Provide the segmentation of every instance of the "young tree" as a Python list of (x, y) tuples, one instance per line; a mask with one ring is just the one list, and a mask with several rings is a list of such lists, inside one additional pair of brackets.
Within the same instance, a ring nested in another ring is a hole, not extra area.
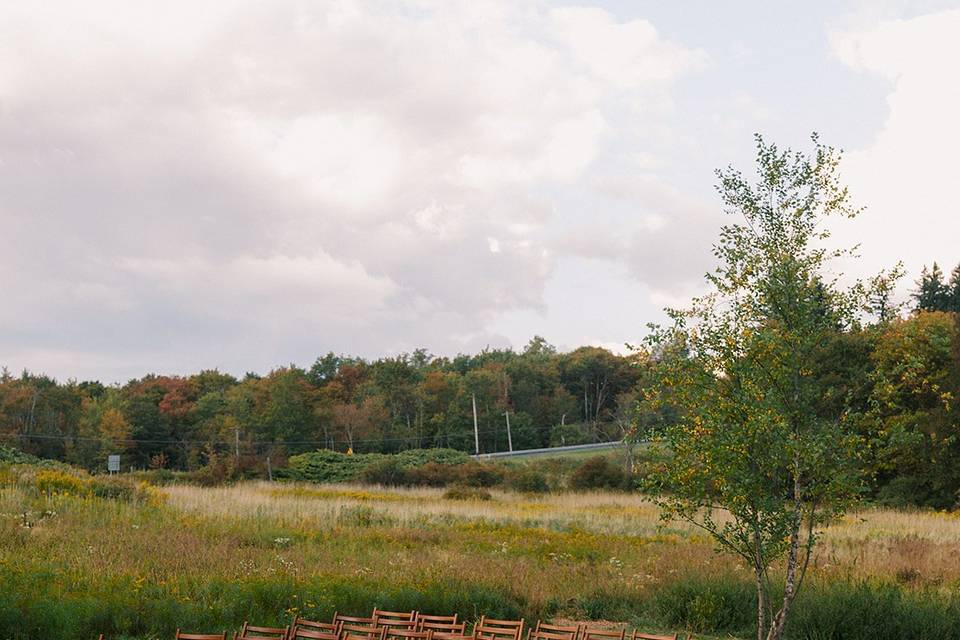
[[(838, 181), (839, 154), (814, 137), (811, 155), (781, 150), (757, 136), (757, 182), (752, 184), (734, 168), (718, 171), (718, 190), (727, 211), (742, 221), (724, 226), (714, 252), (721, 265), (707, 277), (714, 292), (694, 300), (689, 310), (668, 310), (673, 326), (655, 329), (649, 340), (651, 351), (675, 354), (659, 362), (652, 385), (644, 394), (654, 410), (667, 403), (677, 411), (677, 422), (666, 427), (663, 439), (672, 453), (672, 462), (656, 481), (668, 490), (660, 501), (665, 519), (684, 519), (708, 532), (722, 549), (738, 556), (752, 568), (757, 590), (757, 640), (780, 638), (809, 563), (819, 525), (842, 514), (858, 492), (856, 437), (845, 421), (844, 411), (824, 411), (818, 399), (817, 357), (832, 336), (852, 324), (867, 302), (866, 288), (859, 284), (845, 290), (826, 274), (829, 261), (848, 252), (826, 250), (825, 218), (836, 215), (851, 217), (859, 212), (850, 205), (847, 190)], [(782, 598), (774, 602), (773, 568), (783, 559)]]

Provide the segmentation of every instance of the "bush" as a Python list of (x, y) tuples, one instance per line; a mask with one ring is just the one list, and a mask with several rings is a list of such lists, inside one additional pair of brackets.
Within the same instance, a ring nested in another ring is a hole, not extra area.
[(288, 466), (292, 479), (321, 483), (326, 482), (347, 482), (356, 480), (364, 468), (373, 462), (382, 458), (381, 454), (356, 454), (350, 455), (329, 450), (319, 450), (289, 457)]
[(85, 496), (91, 494), (91, 482), (87, 479), (64, 471), (53, 469), (44, 469), (37, 472), (34, 477), (34, 485), (40, 493), (48, 496), (55, 495), (62, 495)]
[(412, 449), (403, 451), (393, 455), (400, 465), (407, 468), (418, 467), (428, 464), (445, 465), (449, 466), (456, 465), (461, 465), (471, 461), (470, 456), (462, 451), (445, 448), (432, 448), (428, 449)]
[[(382, 484), (401, 484), (405, 482), (420, 484), (416, 478), (401, 478), (400, 470), (407, 471), (430, 465), (434, 471), (432, 479), (429, 473), (420, 477), (431, 481), (421, 483), (442, 486), (448, 483), (434, 484), (444, 475), (435, 471), (437, 466), (455, 467), (469, 463), (470, 457), (461, 451), (437, 448), (433, 449), (413, 449), (394, 454), (347, 454), (324, 450), (306, 453), (291, 457), (288, 462), (289, 468), (282, 475), (295, 480), (304, 480), (314, 482), (348, 482), (357, 480)], [(451, 480), (457, 475), (451, 471)], [(370, 467), (370, 473), (364, 473)]]
[(455, 486), (448, 489), (443, 495), (444, 499), (457, 500), (471, 500), (488, 501), (492, 499), (492, 494), (487, 490), (479, 487), (461, 486)]
[(523, 468), (513, 473), (509, 480), (509, 487), (517, 491), (527, 493), (547, 493), (550, 489), (546, 477), (543, 473), (533, 469), (527, 468)]
[(421, 466), (408, 469), (406, 473), (409, 484), (420, 486), (443, 487), (456, 483), (461, 479), (464, 465), (453, 466), (434, 462), (430, 462)]
[(90, 485), (93, 495), (102, 498), (130, 501), (134, 498), (136, 491), (136, 486), (132, 481), (117, 477), (105, 476), (107, 477), (96, 477), (91, 480)]
[(680, 626), (698, 632), (714, 632), (743, 633), (755, 626), (756, 606), (755, 586), (751, 582), (732, 577), (711, 577), (687, 576), (679, 580), (664, 585), (656, 591), (656, 606), (659, 618), (671, 626)]
[(17, 449), (8, 446), (0, 445), (0, 463), (17, 464), (36, 464), (40, 462), (40, 459), (35, 456), (23, 452)]
[(479, 487), (490, 487), (499, 485), (503, 483), (507, 472), (503, 466), (494, 464), (471, 461), (459, 467), (458, 471), (459, 475), (457, 482), (464, 485)]
[(607, 456), (594, 456), (586, 460), (572, 473), (569, 483), (571, 488), (578, 490), (601, 489), (624, 489), (628, 484), (628, 477), (621, 467), (612, 462)]
[(358, 479), (366, 483), (390, 486), (405, 486), (411, 484), (411, 479), (409, 473), (402, 465), (395, 455), (375, 462), (363, 468)]

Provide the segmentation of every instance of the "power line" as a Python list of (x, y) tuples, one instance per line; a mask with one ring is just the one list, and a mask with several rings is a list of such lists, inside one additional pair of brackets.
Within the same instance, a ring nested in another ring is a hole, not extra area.
[[(69, 441), (134, 444), (165, 444), (174, 445), (197, 444), (208, 444), (228, 446), (236, 445), (234, 440), (158, 439), (114, 438), (45, 434), (13, 433), (1, 433), (0, 438), (17, 439), (31, 439)], [(281, 441), (272, 440), (268, 441), (240, 441), (243, 446), (294, 445), (304, 446), (311, 445), (349, 444), (348, 440), (287, 440)], [(353, 440), (353, 444), (367, 444), (420, 441), (427, 439), (439, 439), (462, 436), (469, 438), (469, 432), (461, 434), (435, 434), (431, 436), (414, 436), (374, 439)], [(494, 429), (477, 432), (484, 435), (497, 434), (499, 430)]]

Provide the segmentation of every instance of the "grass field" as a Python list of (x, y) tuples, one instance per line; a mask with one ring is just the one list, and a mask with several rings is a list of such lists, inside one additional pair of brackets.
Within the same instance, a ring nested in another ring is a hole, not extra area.
[[(0, 492), (0, 637), (90, 638), (102, 631), (113, 637), (168, 637), (177, 626), (199, 630), (233, 628), (245, 619), (274, 624), (295, 613), (326, 620), (335, 611), (361, 613), (374, 607), (458, 613), (470, 620), (478, 615), (627, 622), (649, 630), (687, 630), (723, 636), (749, 634), (754, 603), (750, 576), (727, 556), (717, 555), (708, 540), (683, 525), (660, 526), (656, 507), (641, 496), (618, 493), (556, 494), (534, 497), (495, 491), (491, 501), (446, 500), (441, 489), (386, 490), (365, 486), (250, 483), (218, 488), (183, 486), (152, 488), (133, 500), (43, 494), (10, 482)], [(960, 517), (943, 513), (864, 510), (827, 529), (789, 635), (810, 638), (960, 637)]]

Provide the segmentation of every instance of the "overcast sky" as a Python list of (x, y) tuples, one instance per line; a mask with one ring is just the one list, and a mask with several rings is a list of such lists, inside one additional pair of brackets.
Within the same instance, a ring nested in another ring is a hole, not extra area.
[(76, 2), (0, 2), (0, 365), (70, 378), (121, 381), (150, 372), (187, 373), (210, 367), (241, 374), (288, 363), (307, 365), (327, 350), (376, 358), (422, 347), (444, 355), (502, 346), (520, 347), (536, 333), (565, 350), (589, 343), (617, 348), (639, 340), (665, 304), (680, 304), (700, 287), (721, 216), (712, 170), (728, 164), (750, 168), (755, 130), (784, 145), (804, 147), (812, 130), (845, 151), (844, 178), (867, 213), (838, 232), (838, 239), (863, 243), (857, 276), (904, 261), (908, 289), (923, 264), (937, 260), (948, 269), (960, 261), (960, 211), (954, 194), (960, 177), (960, 2), (569, 2), (478, 0)]

